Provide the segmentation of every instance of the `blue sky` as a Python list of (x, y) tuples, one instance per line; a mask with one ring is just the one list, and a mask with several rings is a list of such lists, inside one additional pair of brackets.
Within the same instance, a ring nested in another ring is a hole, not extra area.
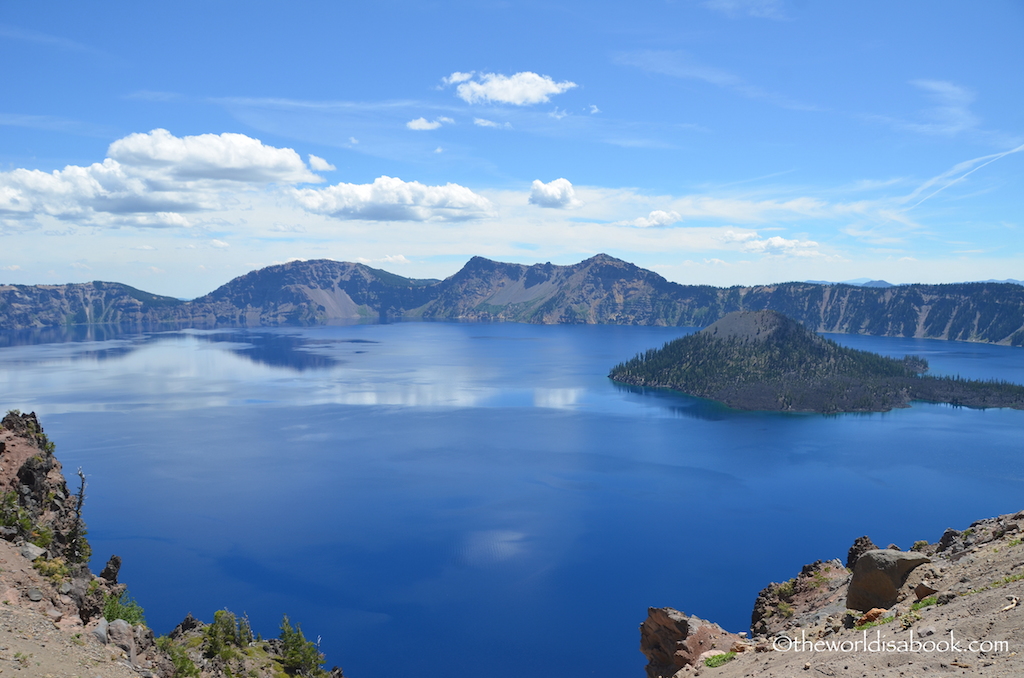
[(608, 2), (380, 2), (1, 3), (0, 62), (6, 65), (0, 96), (0, 284), (114, 280), (179, 298), (197, 296), (251, 269), (298, 258), (360, 261), (410, 277), (446, 277), (475, 254), (505, 261), (572, 263), (603, 251), (683, 282), (721, 285), (867, 277), (905, 283), (1024, 278), (1024, 39), (1024, 5), (1019, 2), (813, 2), (790, 0), (678, 0), (627, 5)]

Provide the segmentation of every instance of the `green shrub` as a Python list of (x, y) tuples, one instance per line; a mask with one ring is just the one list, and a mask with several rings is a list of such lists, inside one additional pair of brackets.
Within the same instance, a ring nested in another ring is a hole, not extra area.
[(140, 624), (145, 625), (144, 610), (133, 598), (131, 598), (126, 590), (119, 598), (108, 594), (105, 598), (103, 608), (103, 617), (109, 622), (119, 619), (123, 619), (133, 626)]
[(156, 639), (157, 647), (168, 655), (174, 668), (171, 678), (199, 678), (200, 672), (183, 647), (176, 645), (166, 636), (162, 636)]
[(911, 551), (916, 551), (918, 552), (923, 551), (929, 546), (929, 542), (926, 540), (919, 540), (914, 542), (911, 548)]
[(719, 667), (732, 660), (736, 657), (736, 652), (727, 652), (720, 655), (715, 655), (706, 659), (704, 663), (707, 666), (713, 668)]

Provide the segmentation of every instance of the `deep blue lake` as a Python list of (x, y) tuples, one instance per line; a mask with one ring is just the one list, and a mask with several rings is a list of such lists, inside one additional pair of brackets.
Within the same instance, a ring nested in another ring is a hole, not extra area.
[[(975, 519), (1024, 509), (1024, 412), (921, 404), (884, 414), (826, 416), (737, 412), (682, 395), (622, 388), (605, 378), (610, 366), (690, 331), (678, 328), (496, 324), (402, 323), (293, 329), (162, 332), (128, 335), (95, 329), (84, 335), (0, 334), (0, 408), (37, 412), (70, 479), (80, 465), (89, 477), (85, 509), (97, 572), (112, 552), (125, 558), (120, 575), (158, 633), (166, 633), (189, 612), (208, 622), (220, 607), (248, 614), (256, 630), (273, 637), (285, 612), (352, 678), (643, 676), (638, 629), (650, 606), (671, 606), (745, 631), (756, 594), (767, 582), (787, 580), (814, 559), (843, 558), (854, 538), (867, 533), (879, 545), (937, 539), (946, 527), (964, 528)], [(936, 373), (1024, 382), (1022, 349), (950, 342), (829, 335), (840, 343), (890, 355), (923, 354)]]

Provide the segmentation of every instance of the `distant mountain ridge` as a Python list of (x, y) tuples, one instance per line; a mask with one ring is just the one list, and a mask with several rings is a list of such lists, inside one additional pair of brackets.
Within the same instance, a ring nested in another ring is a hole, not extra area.
[(99, 282), (62, 285), (0, 285), (0, 330), (104, 323), (165, 324), (194, 327), (322, 324), (334, 321), (411, 319), (526, 322), (545, 324), (620, 324), (678, 326), (706, 326), (732, 311), (769, 309), (784, 313), (814, 331), (901, 337), (922, 337), (1024, 346), (1024, 287), (1006, 283), (974, 283), (864, 287), (796, 282), (768, 285), (723, 288), (673, 283), (658, 274), (602, 253), (573, 265), (503, 263), (475, 256), (455, 275), (440, 281), (411, 279), (361, 264), (326, 260), (297, 261), (256, 270), (234, 279), (206, 295), (189, 302), (151, 294), (119, 283)]

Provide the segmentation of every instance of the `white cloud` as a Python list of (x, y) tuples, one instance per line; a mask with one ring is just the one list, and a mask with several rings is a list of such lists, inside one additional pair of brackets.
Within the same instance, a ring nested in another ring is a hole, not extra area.
[(592, 114), (596, 114), (601, 112), (599, 108), (595, 105), (591, 104), (589, 108), (589, 112)]
[(491, 128), (502, 128), (509, 129), (512, 127), (510, 123), (506, 122), (504, 123), (500, 123), (486, 119), (480, 118), (474, 118), (474, 125)]
[(81, 262), (73, 262), (70, 266), (76, 270), (87, 271), (92, 271), (91, 267)]
[(474, 72), (470, 72), (466, 73), (462, 72), (455, 72), (450, 76), (441, 79), (445, 86), (460, 83), (472, 79)]
[(353, 145), (357, 145), (360, 141), (354, 137), (349, 137), (349, 143)]
[(9, 266), (4, 266), (0, 267), (0, 270), (13, 271), (11, 272), (21, 270), (21, 268), (19, 265), (7, 265)]
[(433, 130), (441, 127), (442, 123), (439, 121), (429, 121), (422, 117), (406, 122), (406, 127), (411, 130), (423, 131), (428, 130)]
[(356, 258), (358, 262), (366, 264), (375, 263), (409, 264), (413, 263), (403, 255), (385, 255), (384, 257), (371, 259), (360, 257)]
[(225, 249), (231, 247), (228, 243), (221, 240), (215, 239), (210, 240), (210, 245), (215, 248), (221, 249)]
[(508, 76), (494, 73), (463, 73), (457, 72), (444, 79), (445, 84), (459, 83), (456, 88), (457, 96), (470, 104), (483, 103), (506, 103), (521, 106), (548, 102), (551, 96), (565, 92), (569, 89), (577, 87), (576, 83), (569, 81), (555, 82), (551, 77), (527, 71)]
[(438, 146), (439, 147), (435, 148), (434, 153), (437, 154), (442, 153), (444, 149), (442, 147)]
[(654, 210), (649, 213), (647, 218), (642, 217), (631, 221), (632, 225), (643, 228), (656, 227), (663, 227), (671, 225), (681, 220), (681, 216), (678, 212), (672, 211)]
[(310, 167), (316, 171), (330, 171), (337, 170), (335, 166), (324, 159), (310, 153), (308, 157)]
[(139, 246), (129, 248), (133, 250), (150, 251), (154, 251), (157, 249), (153, 246), (149, 245), (141, 245)]
[(806, 257), (820, 255), (817, 242), (808, 240), (788, 239), (778, 236), (763, 238), (756, 232), (746, 232), (738, 233), (730, 230), (725, 232), (719, 239), (723, 242), (729, 244), (740, 243), (742, 251), (770, 255), (785, 255)]
[(376, 221), (458, 221), (489, 216), (494, 208), (487, 199), (460, 185), (450, 183), (443, 186), (429, 186), (416, 182), (405, 182), (398, 178), (381, 176), (371, 184), (353, 184), (341, 183), (321, 189), (296, 189), (291, 192), (300, 205), (310, 212), (340, 219), (352, 219)]
[(147, 133), (135, 133), (113, 142), (108, 149), (108, 157), (124, 165), (142, 169), (151, 169), (176, 180), (222, 180), (252, 183), (320, 183), (323, 179), (309, 171), (297, 152), (292, 149), (268, 146), (256, 139), (238, 133), (206, 134), (196, 136), (176, 137), (165, 129), (157, 129)]
[(570, 209), (581, 207), (584, 203), (576, 198), (574, 189), (571, 183), (562, 177), (546, 184), (537, 179), (532, 182), (529, 203), (547, 208)]
[[(106, 160), (84, 167), (72, 165), (50, 172), (20, 169), (0, 173), (0, 228), (10, 231), (37, 225), (43, 220), (71, 221), (76, 224), (102, 227), (175, 228), (189, 227), (191, 222), (186, 214), (220, 209), (237, 201), (238, 191), (282, 184), (322, 182), (322, 178), (310, 171), (295, 150), (273, 147), (241, 134), (208, 134), (178, 138), (161, 128), (145, 134), (133, 134), (111, 143)], [(323, 168), (327, 162), (310, 155), (312, 164)]]

